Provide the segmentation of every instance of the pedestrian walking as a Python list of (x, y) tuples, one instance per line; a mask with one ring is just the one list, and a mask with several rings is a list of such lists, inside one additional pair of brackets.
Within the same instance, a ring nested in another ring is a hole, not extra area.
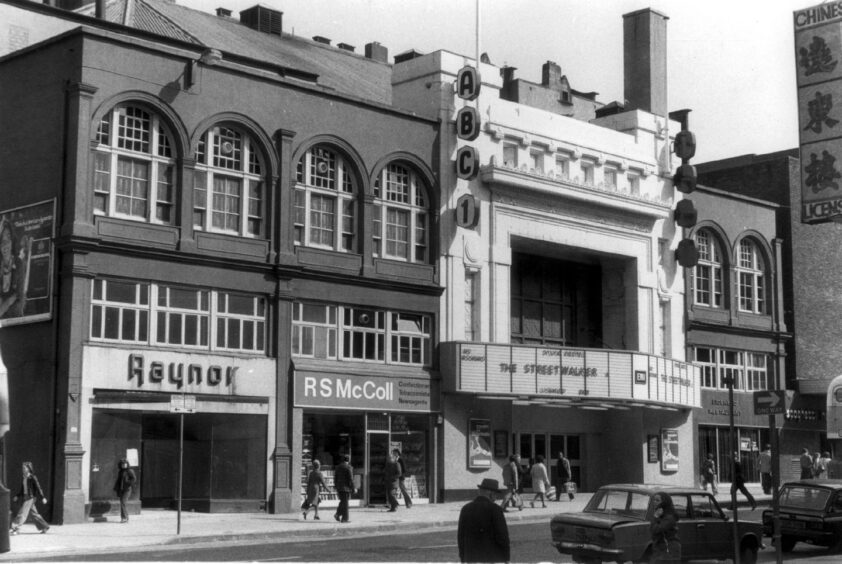
[(350, 497), (355, 491), (353, 480), (353, 469), (350, 464), (350, 455), (342, 455), (342, 462), (336, 467), (334, 477), (334, 486), (340, 501), (336, 512), (334, 516), (336, 520), (345, 523), (349, 523), (349, 501)]
[(389, 506), (388, 512), (396, 512), (399, 505), (397, 498), (397, 493), (399, 486), (400, 469), (394, 454), (389, 453), (384, 468), (384, 479), (386, 487), (387, 499)]
[(501, 489), (497, 480), (485, 478), (478, 486), (478, 496), (472, 501), (463, 506), (460, 512), (457, 532), (459, 559), (463, 563), (486, 562), (510, 562), (510, 540), (506, 521), (502, 508), (495, 503), (495, 498), (498, 493), (511, 491), (506, 488)]
[(745, 483), (741, 460), (738, 452), (734, 452), (734, 476), (731, 487), (731, 493), (732, 499), (736, 500), (735, 494), (738, 490), (744, 495), (751, 505), (751, 509), (753, 512), (756, 508), (756, 502), (752, 495), (746, 488)]
[(129, 517), (127, 507), (127, 503), (136, 482), (136, 476), (134, 472), (131, 468), (128, 460), (124, 458), (118, 462), (118, 473), (114, 488), (114, 490), (120, 501), (120, 509), (121, 523), (128, 523)]
[(681, 546), (678, 534), (678, 528), (677, 524), (679, 519), (670, 496), (663, 492), (656, 492), (653, 496), (652, 501), (654, 508), (653, 515), (650, 521), (650, 531), (652, 543), (652, 554), (650, 562), (681, 562)]
[(764, 494), (770, 494), (772, 487), (772, 461), (771, 446), (766, 443), (764, 450), (760, 452), (758, 463), (759, 461), (759, 468), (761, 479), (761, 484)]
[(532, 482), (532, 488), (535, 493), (533, 499), (530, 503), (533, 508), (535, 507), (535, 501), (540, 499), (542, 507), (546, 508), (545, 497), (547, 490), (550, 486), (550, 483), (546, 467), (544, 463), (544, 456), (538, 455), (535, 463), (530, 470)]
[(320, 520), (318, 509), (320, 502), (320, 494), (322, 490), (328, 490), (324, 477), (320, 469), (321, 464), (319, 460), (315, 459), (312, 463), (312, 468), (308, 475), (306, 491), (306, 497), (301, 507), (304, 520), (306, 520), (310, 509), (314, 509), (314, 520)]
[(814, 479), (822, 479), (827, 477), (828, 464), (830, 461), (830, 457), (829, 452), (826, 451), (820, 454), (817, 451), (816, 456), (816, 460), (814, 464)]
[(706, 457), (701, 466), (700, 473), (701, 484), (703, 489), (707, 490), (707, 485), (710, 484), (713, 495), (717, 495), (718, 491), (716, 467), (716, 463), (712, 453), (707, 453)]
[(811, 479), (813, 476), (813, 460), (809, 452), (809, 449), (805, 447), (802, 449), (802, 453), (800, 457), (800, 466), (801, 470), (800, 479)]
[(396, 448), (393, 452), (399, 467), (400, 472), (399, 481), (399, 488), (407, 509), (412, 508), (412, 499), (406, 487), (405, 480), (407, 476), (406, 473), (406, 467), (402, 457), (402, 453)]
[(570, 463), (563, 451), (560, 451), (557, 467), (557, 476), (556, 501), (559, 501), (562, 491), (566, 491), (570, 501), (574, 500), (574, 495), (572, 489), (568, 489), (567, 484), (572, 481), (572, 475)]
[(503, 469), (503, 479), (508, 490), (502, 500), (501, 505), (504, 511), (508, 511), (507, 506), (510, 502), (520, 510), (523, 510), (523, 502), (518, 492), (519, 485), (520, 471), (519, 467), (520, 457), (518, 454), (512, 454), (508, 463)]
[(35, 504), (37, 500), (41, 500), (42, 504), (46, 504), (47, 500), (36, 476), (31, 462), (24, 462), (22, 465), (22, 479), (20, 489), (17, 495), (13, 496), (13, 501), (21, 500), (21, 505), (12, 523), (10, 534), (14, 535), (18, 534), (20, 527), (26, 522), (27, 518), (31, 516), (38, 530), (42, 533), (46, 533), (50, 528), (38, 511)]

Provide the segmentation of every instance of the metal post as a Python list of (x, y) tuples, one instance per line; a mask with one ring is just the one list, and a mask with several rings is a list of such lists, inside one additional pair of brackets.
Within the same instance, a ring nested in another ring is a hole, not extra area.
[(772, 484), (773, 506), (773, 542), (776, 548), (776, 560), (777, 564), (782, 564), (783, 561), (782, 556), (780, 522), (778, 493), (780, 485), (780, 437), (776, 422), (776, 415), (770, 413), (769, 417), (770, 437), (772, 444)]
[(731, 463), (731, 500), (733, 515), (734, 564), (740, 564), (739, 553), (738, 522), (738, 510), (736, 500), (736, 489), (734, 485), (736, 467), (734, 454), (739, 452), (736, 441), (736, 436), (734, 426), (734, 398), (733, 394), (734, 380), (733, 376), (727, 376), (726, 381), (728, 387), (729, 407), (729, 426), (731, 453), (730, 451)]
[(179, 417), (180, 421), (179, 426), (179, 457), (178, 480), (177, 520), (177, 534), (180, 535), (181, 525), (182, 496), (183, 470), (183, 438), (184, 416), (184, 411), (182, 410)]

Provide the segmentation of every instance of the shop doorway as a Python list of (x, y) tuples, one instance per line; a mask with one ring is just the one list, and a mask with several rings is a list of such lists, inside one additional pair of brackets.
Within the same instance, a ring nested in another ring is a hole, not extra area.
[(385, 481), (384, 469), (389, 451), (389, 434), (381, 432), (368, 432), (368, 459), (369, 468), (367, 473), (369, 485), (368, 492), (368, 505), (385, 505), (387, 502), (387, 488)]

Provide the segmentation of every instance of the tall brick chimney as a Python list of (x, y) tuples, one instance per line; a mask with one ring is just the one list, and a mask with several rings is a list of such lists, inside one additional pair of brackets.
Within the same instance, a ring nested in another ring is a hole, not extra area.
[(624, 14), (624, 84), (625, 110), (639, 109), (658, 115), (666, 117), (668, 112), (667, 93), (667, 16), (648, 8)]

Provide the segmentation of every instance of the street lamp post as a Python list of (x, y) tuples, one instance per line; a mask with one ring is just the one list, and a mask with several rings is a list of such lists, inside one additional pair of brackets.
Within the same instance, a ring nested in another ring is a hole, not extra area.
[(732, 518), (734, 551), (734, 564), (740, 564), (739, 554), (738, 517), (738, 512), (736, 500), (736, 489), (733, 484), (735, 479), (736, 465), (735, 454), (739, 452), (737, 448), (734, 424), (734, 396), (733, 394), (734, 380), (733, 374), (723, 377), (728, 389), (729, 411), (729, 433), (731, 452), (731, 479), (732, 483), (731, 490), (731, 501), (733, 516)]

